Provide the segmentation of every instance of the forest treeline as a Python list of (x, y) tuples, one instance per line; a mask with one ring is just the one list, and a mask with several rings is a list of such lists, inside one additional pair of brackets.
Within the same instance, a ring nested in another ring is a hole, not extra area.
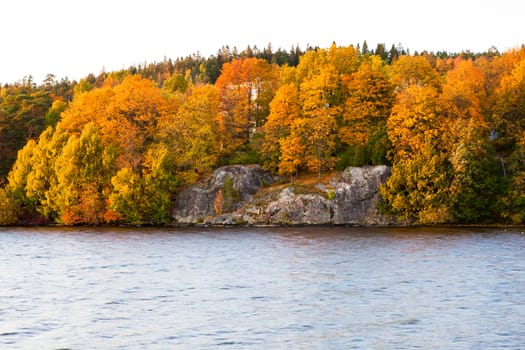
[(356, 46), (283, 50), (249, 48), (239, 53), (224, 46), (217, 54), (205, 59), (199, 55), (142, 65), (119, 71), (90, 75), (76, 83), (49, 75), (41, 85), (36, 85), (31, 78), (3, 86), (0, 91), (0, 174), (3, 178), (0, 193), (0, 224), (35, 223), (96, 224), (106, 223), (161, 224), (170, 223), (173, 200), (180, 190), (221, 165), (257, 163), (290, 181), (302, 173), (321, 173), (352, 166), (387, 164), (392, 166), (392, 175), (381, 189), (383, 211), (399, 218), (425, 223), (525, 223), (525, 47), (501, 53), (494, 49), (479, 54), (409, 53), (400, 47), (379, 45), (370, 51), (365, 43)]

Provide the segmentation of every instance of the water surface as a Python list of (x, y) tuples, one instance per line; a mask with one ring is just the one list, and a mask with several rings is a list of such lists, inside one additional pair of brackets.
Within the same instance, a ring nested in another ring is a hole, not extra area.
[(518, 229), (424, 228), (351, 228), (314, 227), (308, 228), (159, 229), (79, 228), (0, 228), (0, 349), (358, 349), (523, 349), (525, 342), (525, 235)]

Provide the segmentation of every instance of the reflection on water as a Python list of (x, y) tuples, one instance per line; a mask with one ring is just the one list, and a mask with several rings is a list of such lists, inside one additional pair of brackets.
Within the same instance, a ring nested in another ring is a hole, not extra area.
[(525, 235), (519, 230), (451, 228), (313, 228), (224, 229), (0, 228), (0, 349), (83, 349), (87, 348), (136, 349), (247, 349), (411, 349), (521, 349), (525, 343)]

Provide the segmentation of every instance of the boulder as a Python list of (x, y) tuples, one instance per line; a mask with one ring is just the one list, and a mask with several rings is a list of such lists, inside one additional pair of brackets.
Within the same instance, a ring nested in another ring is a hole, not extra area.
[[(273, 183), (273, 177), (258, 165), (231, 165), (218, 168), (210, 177), (198, 182), (182, 191), (176, 198), (174, 211), (172, 216), (178, 223), (187, 224), (199, 223), (209, 217), (223, 215), (227, 212), (232, 212), (242, 207), (245, 202), (249, 202), (262, 186)], [(224, 188), (229, 181), (230, 187), (226, 192)]]
[(333, 203), (333, 212), (332, 223), (337, 224), (380, 224), (391, 219), (383, 216), (378, 213), (377, 203), (380, 198), (379, 191), (380, 185), (386, 181), (390, 175), (390, 167), (382, 165), (380, 166), (352, 167), (345, 169), (338, 179), (332, 179), (330, 185), (334, 188), (335, 196)]
[(313, 193), (299, 194), (295, 194), (293, 186), (281, 190), (279, 197), (276, 201), (269, 203), (266, 209), (269, 224), (290, 224), (294, 225), (301, 224), (330, 224), (331, 220), (330, 207), (331, 205), (329, 201), (321, 195)]

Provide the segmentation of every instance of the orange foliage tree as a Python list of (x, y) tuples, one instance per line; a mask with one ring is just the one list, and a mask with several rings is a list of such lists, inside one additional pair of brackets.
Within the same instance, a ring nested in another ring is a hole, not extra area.
[[(383, 163), (387, 150), (386, 122), (390, 114), (394, 100), (393, 87), (389, 80), (384, 67), (378, 56), (372, 56), (367, 62), (363, 62), (357, 72), (343, 77), (343, 81), (348, 92), (348, 97), (345, 102), (338, 135), (341, 142), (351, 149), (361, 149), (361, 153), (369, 153), (360, 157), (364, 164), (367, 156), (374, 163)], [(361, 165), (355, 158), (354, 165)]]
[(218, 130), (220, 152), (225, 155), (229, 155), (241, 146), (247, 144), (252, 133), (259, 127), (263, 125), (269, 112), (269, 104), (278, 88), (279, 76), (279, 68), (271, 65), (265, 60), (252, 58), (237, 59), (223, 65), (222, 72), (217, 80), (216, 85), (219, 90), (219, 99)]

